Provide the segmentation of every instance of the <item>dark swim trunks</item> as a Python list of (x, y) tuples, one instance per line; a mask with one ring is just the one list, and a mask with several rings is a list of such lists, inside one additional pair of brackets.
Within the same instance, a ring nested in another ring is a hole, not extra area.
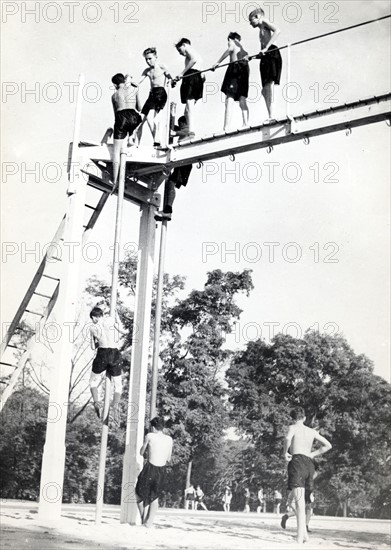
[(167, 95), (166, 91), (164, 87), (152, 87), (149, 95), (142, 109), (142, 114), (147, 115), (150, 110), (155, 110), (156, 114), (160, 111), (165, 107), (167, 100)]
[(120, 366), (121, 354), (117, 348), (98, 348), (96, 356), (93, 362), (92, 368), (92, 372), (96, 374), (100, 374), (106, 370), (110, 376), (117, 376), (121, 375), (121, 364)]
[(297, 454), (292, 456), (291, 460), (288, 464), (288, 489), (289, 491), (295, 488), (305, 488), (305, 501), (310, 503), (310, 496), (314, 488), (313, 478), (315, 471), (315, 467), (311, 458), (305, 455)]
[(192, 169), (192, 165), (190, 164), (191, 165), (186, 165), (174, 168), (174, 169), (169, 179), (174, 183), (175, 183), (175, 187), (179, 189), (182, 186), (186, 186)]
[(232, 97), (235, 101), (239, 101), (240, 97), (244, 97), (247, 98), (249, 86), (249, 66), (247, 61), (239, 61), (228, 66), (222, 85), (221, 90), (227, 97)]
[(114, 139), (122, 139), (126, 138), (128, 134), (131, 136), (136, 128), (141, 122), (141, 118), (138, 112), (133, 109), (126, 109), (115, 112)]
[(135, 490), (137, 496), (139, 501), (143, 501), (144, 506), (148, 506), (155, 500), (161, 496), (163, 483), (165, 478), (165, 466), (159, 467), (147, 462), (146, 462), (140, 474), (139, 474)]
[(180, 91), (181, 102), (185, 104), (187, 100), (194, 100), (196, 101), (202, 98), (203, 93), (204, 79), (201, 73), (193, 69), (190, 69), (184, 73), (182, 80)]
[(266, 84), (273, 82), (277, 85), (280, 84), (280, 80), (282, 68), (282, 60), (280, 52), (275, 45), (271, 45), (267, 52), (261, 57), (260, 68), (261, 78), (263, 87)]

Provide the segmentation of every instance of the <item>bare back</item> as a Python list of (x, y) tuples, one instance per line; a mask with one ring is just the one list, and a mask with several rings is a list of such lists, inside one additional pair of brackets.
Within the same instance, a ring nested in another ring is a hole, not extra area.
[(171, 459), (171, 457), (173, 442), (172, 438), (162, 432), (152, 432), (147, 434), (146, 439), (144, 444), (148, 449), (148, 459), (150, 463), (156, 466), (165, 466), (167, 462)]
[(136, 109), (136, 105), (137, 87), (131, 85), (131, 86), (119, 88), (112, 96), (112, 101), (115, 112), (120, 111), (127, 109)]
[(318, 439), (318, 433), (313, 429), (308, 427), (303, 424), (299, 425), (293, 425), (289, 427), (290, 434), (292, 434), (292, 438), (290, 447), (290, 451), (292, 455), (299, 454), (305, 455), (311, 457), (312, 446), (315, 439)]

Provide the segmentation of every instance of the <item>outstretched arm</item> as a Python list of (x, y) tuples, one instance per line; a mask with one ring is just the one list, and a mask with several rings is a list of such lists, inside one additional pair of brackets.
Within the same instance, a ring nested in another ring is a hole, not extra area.
[(222, 55), (216, 63), (212, 66), (213, 70), (218, 67), (220, 63), (230, 55), (230, 49), (228, 48)]
[(284, 440), (284, 457), (287, 462), (288, 462), (292, 459), (292, 455), (289, 453), (289, 449), (291, 445), (294, 433), (293, 428), (294, 427), (290, 426)]
[(332, 448), (332, 446), (328, 440), (316, 432), (314, 438), (319, 441), (322, 445), (320, 448), (316, 450), (311, 453), (311, 458), (322, 455), (323, 454)]
[(140, 450), (140, 455), (143, 456), (144, 456), (145, 453), (149, 444), (149, 434), (147, 434), (145, 438), (144, 443)]

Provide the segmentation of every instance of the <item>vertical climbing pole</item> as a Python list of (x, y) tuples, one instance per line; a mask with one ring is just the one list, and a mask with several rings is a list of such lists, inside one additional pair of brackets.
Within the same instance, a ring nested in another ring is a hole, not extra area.
[[(287, 72), (286, 89), (288, 90), (290, 85), (291, 79), (291, 52), (292, 48), (291, 44), (287, 44)], [(288, 95), (288, 91), (287, 90), (286, 105), (286, 117), (288, 120), (291, 116), (290, 107), (290, 103)]]
[(56, 319), (59, 339), (53, 346), (54, 360), (54, 365), (51, 377), (46, 436), (42, 462), (39, 507), (39, 518), (44, 519), (59, 519), (61, 514), (65, 461), (65, 439), (68, 405), (68, 396), (71, 372), (71, 364), (73, 341), (72, 334), (76, 316), (76, 307), (79, 291), (79, 278), (85, 197), (86, 191), (86, 182), (80, 172), (82, 165), (82, 158), (78, 152), (82, 96), (84, 77), (80, 74), (77, 99), (72, 150), (72, 159), (68, 189), (68, 205), (64, 230), (64, 244), (72, 245), (72, 252), (76, 247), (75, 254), (70, 253), (70, 247), (63, 247), (62, 262), (62, 271), (60, 280)]
[(135, 524), (139, 522), (138, 510), (134, 491), (137, 477), (142, 468), (143, 460), (139, 452), (143, 442), (146, 398), (146, 388), (148, 365), (148, 359), (153, 281), (155, 233), (154, 206), (148, 203), (144, 203), (141, 208), (136, 288), (136, 298), (132, 344), (132, 352), (129, 385), (129, 398), (122, 483), (121, 502), (121, 523)]
[(163, 288), (164, 266), (167, 226), (167, 220), (164, 220), (161, 224), (161, 234), (159, 256), (159, 261), (157, 283), (156, 303), (155, 314), (154, 338), (153, 347), (152, 371), (150, 405), (150, 419), (155, 418), (157, 409), (156, 405), (157, 397), (158, 373), (159, 352), (160, 346), (161, 318)]
[[(121, 153), (120, 158), (119, 179), (116, 218), (113, 259), (110, 310), (110, 316), (115, 317), (116, 311), (118, 284), (119, 263), (121, 236), (125, 184), (126, 164), (127, 151)], [(105, 470), (109, 424), (109, 417), (111, 390), (111, 379), (110, 375), (106, 374), (104, 404), (102, 416), (103, 420), (102, 427), (97, 489), (95, 522), (97, 525), (101, 523), (104, 498)]]

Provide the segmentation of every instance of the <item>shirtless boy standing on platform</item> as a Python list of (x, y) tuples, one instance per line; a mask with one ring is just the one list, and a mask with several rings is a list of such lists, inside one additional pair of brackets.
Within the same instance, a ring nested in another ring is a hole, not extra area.
[(262, 85), (262, 94), (265, 100), (270, 122), (273, 117), (272, 109), (273, 105), (273, 100), (274, 84), (279, 84), (281, 75), (282, 65), (282, 59), (279, 49), (273, 44), (280, 33), (280, 30), (268, 20), (265, 17), (264, 12), (260, 7), (249, 14), (249, 20), (251, 27), (259, 29), (259, 33), (261, 52), (255, 57), (261, 59), (260, 64), (260, 69)]
[(140, 454), (143, 456), (148, 448), (148, 459), (139, 475), (135, 489), (138, 508), (141, 516), (142, 524), (147, 527), (151, 527), (158, 509), (158, 499), (161, 494), (165, 476), (165, 468), (166, 464), (171, 458), (173, 441), (171, 437), (163, 433), (164, 423), (159, 417), (155, 417), (150, 421), (152, 431), (146, 435)]
[[(289, 426), (284, 445), (284, 453), (285, 459), (288, 463), (288, 490), (291, 491), (290, 498), (294, 505), (297, 521), (297, 542), (302, 543), (308, 540), (308, 536), (306, 530), (306, 512), (305, 508), (306, 500), (308, 501), (313, 490), (313, 481), (315, 470), (313, 458), (322, 454), (331, 449), (331, 443), (326, 439), (313, 429), (303, 425), (306, 418), (304, 410), (299, 407), (292, 410), (290, 414), (292, 419), (295, 423)], [(312, 446), (315, 441), (319, 441), (322, 446), (318, 449), (312, 452)]]
[(114, 134), (113, 161), (113, 185), (112, 194), (116, 189), (118, 185), (118, 176), (121, 152), (126, 150), (126, 142), (127, 138), (131, 139), (133, 132), (141, 122), (141, 118), (138, 112), (139, 108), (138, 95), (138, 86), (134, 83), (129, 75), (124, 76), (121, 72), (113, 76), (112, 81), (117, 91), (112, 95), (112, 103), (115, 115)]
[(141, 137), (141, 133), (145, 120), (147, 121), (153, 137), (155, 146), (160, 146), (160, 139), (156, 134), (156, 124), (155, 119), (158, 113), (165, 107), (167, 100), (167, 94), (165, 88), (165, 81), (172, 78), (165, 66), (157, 61), (157, 52), (156, 48), (148, 48), (142, 53), (148, 66), (148, 68), (144, 70), (139, 85), (148, 77), (150, 80), (151, 88), (150, 93), (143, 107), (141, 112), (144, 117), (143, 121), (138, 133), (139, 140)]

